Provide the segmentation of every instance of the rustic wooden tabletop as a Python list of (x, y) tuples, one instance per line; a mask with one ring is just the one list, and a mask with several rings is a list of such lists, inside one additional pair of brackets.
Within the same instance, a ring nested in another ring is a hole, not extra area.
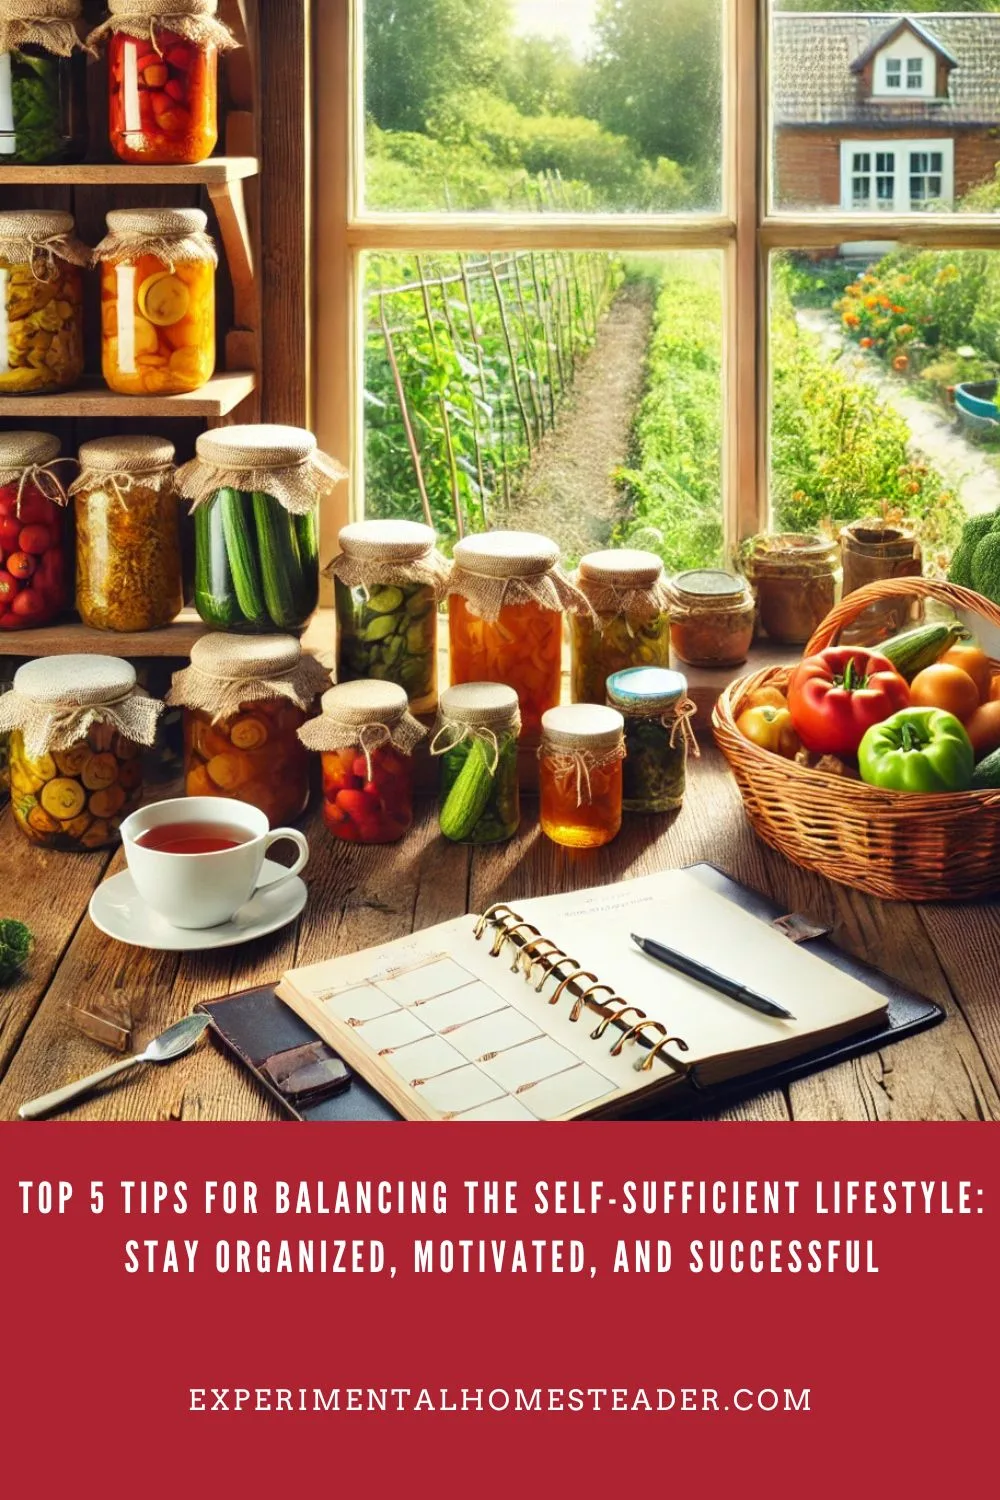
[[(918, 906), (879, 902), (806, 874), (765, 848), (748, 829), (730, 773), (713, 747), (702, 746), (702, 760), (692, 763), (685, 806), (676, 818), (629, 818), (616, 841), (601, 851), (571, 852), (555, 847), (539, 833), (530, 801), (518, 838), (490, 851), (447, 844), (438, 834), (434, 804), (424, 799), (413, 832), (398, 846), (339, 845), (325, 834), (317, 809), (302, 824), (311, 841), (308, 904), (297, 925), (241, 948), (179, 956), (124, 947), (99, 933), (86, 913), (96, 883), (124, 867), (121, 852), (68, 855), (37, 851), (15, 829), (8, 807), (0, 815), (0, 912), (27, 920), (38, 940), (28, 971), (0, 992), (0, 1118), (13, 1118), (21, 1102), (107, 1064), (116, 1055), (78, 1031), (68, 1009), (83, 999), (132, 1016), (137, 1046), (202, 1000), (276, 978), (289, 967), (387, 940), (491, 903), (607, 882), (706, 860), (790, 909), (807, 911), (831, 925), (835, 942), (942, 1004), (946, 1022), (913, 1038), (761, 1096), (727, 1113), (728, 1118), (779, 1120), (999, 1119), (1000, 1115), (1000, 906)], [(273, 1104), (248, 1076), (212, 1046), (206, 1045), (169, 1067), (140, 1069), (64, 1114), (67, 1120), (264, 1120), (278, 1117)]]

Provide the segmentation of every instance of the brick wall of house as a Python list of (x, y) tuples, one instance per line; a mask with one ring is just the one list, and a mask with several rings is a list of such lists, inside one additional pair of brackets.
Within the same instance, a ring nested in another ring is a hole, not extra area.
[[(876, 129), (825, 130), (784, 128), (778, 130), (775, 155), (775, 195), (777, 206), (784, 208), (811, 206), (839, 206), (841, 185), (840, 144), (843, 139), (876, 139), (880, 132)], [(960, 198), (972, 187), (991, 177), (1000, 156), (1000, 129), (955, 132), (955, 195)], [(934, 134), (928, 127), (885, 130), (886, 137), (894, 139), (925, 139)]]

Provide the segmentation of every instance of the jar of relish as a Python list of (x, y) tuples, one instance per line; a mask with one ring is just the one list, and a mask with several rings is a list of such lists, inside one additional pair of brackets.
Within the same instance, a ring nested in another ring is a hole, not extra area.
[(623, 768), (623, 809), (641, 813), (657, 813), (679, 809), (684, 798), (687, 752), (699, 753), (690, 722), (696, 707), (687, 696), (687, 680), (681, 673), (667, 669), (639, 667), (612, 674), (607, 683), (607, 703), (623, 714), (626, 756)]

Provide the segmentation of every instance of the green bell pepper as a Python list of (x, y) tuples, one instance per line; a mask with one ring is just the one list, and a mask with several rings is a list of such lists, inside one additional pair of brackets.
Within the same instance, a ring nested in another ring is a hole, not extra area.
[(924, 793), (963, 791), (970, 787), (974, 766), (974, 751), (964, 727), (954, 715), (936, 708), (908, 708), (869, 728), (862, 739), (858, 753), (861, 778), (870, 785), (893, 790)]

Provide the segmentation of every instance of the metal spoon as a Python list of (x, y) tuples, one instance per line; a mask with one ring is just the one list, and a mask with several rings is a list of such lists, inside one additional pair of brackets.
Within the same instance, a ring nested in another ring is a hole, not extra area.
[(97, 1072), (23, 1104), (17, 1113), (21, 1119), (35, 1119), (51, 1113), (81, 1095), (89, 1092), (98, 1085), (118, 1074), (141, 1063), (167, 1063), (183, 1055), (193, 1048), (209, 1024), (209, 1016), (202, 1014), (191, 1014), (172, 1025), (148, 1044), (144, 1051), (115, 1063)]

